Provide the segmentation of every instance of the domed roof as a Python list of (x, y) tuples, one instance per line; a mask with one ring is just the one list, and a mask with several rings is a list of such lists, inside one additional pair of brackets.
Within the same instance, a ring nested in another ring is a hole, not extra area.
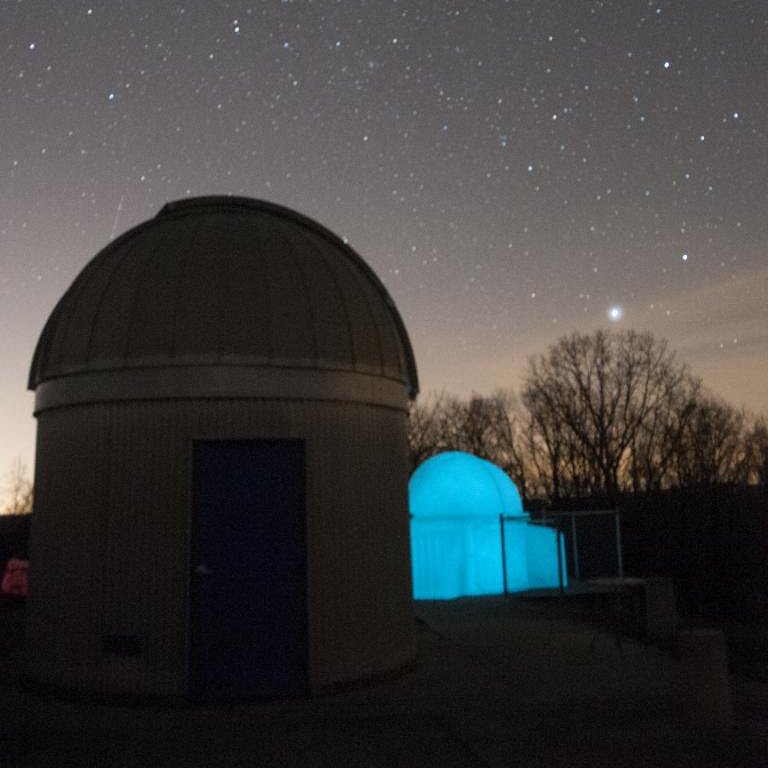
[(41, 382), (84, 373), (182, 366), (248, 366), (306, 368), (363, 373), (403, 382), (413, 397), (419, 388), (412, 348), (401, 318), (389, 294), (369, 266), (339, 238), (314, 221), (284, 207), (243, 197), (202, 197), (167, 203), (156, 217), (134, 228), (108, 245), (86, 265), (54, 309), (39, 340), (30, 371), (29, 387), (34, 390)]
[(409, 498), (411, 514), (416, 518), (440, 516), (476, 516), (523, 515), (522, 501), (514, 482), (495, 464), (468, 453), (453, 451), (435, 455), (428, 459), (415, 470), (409, 482)]

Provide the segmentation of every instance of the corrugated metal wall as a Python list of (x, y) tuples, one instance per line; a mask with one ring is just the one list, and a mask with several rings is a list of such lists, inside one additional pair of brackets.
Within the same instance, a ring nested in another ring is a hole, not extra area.
[(240, 400), (117, 401), (53, 409), (38, 414), (35, 512), (32, 525), (29, 625), (36, 677), (53, 683), (88, 690), (177, 696), (186, 694), (191, 446), (194, 439), (300, 438), (306, 440), (309, 639), (310, 684), (315, 688), (344, 680), (362, 678), (406, 662), (414, 653), (407, 501), (406, 414), (400, 410), (368, 405), (322, 401)]

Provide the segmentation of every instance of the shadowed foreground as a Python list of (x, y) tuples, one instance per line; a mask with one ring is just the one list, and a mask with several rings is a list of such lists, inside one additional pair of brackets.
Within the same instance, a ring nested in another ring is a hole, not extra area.
[(57, 697), (25, 682), (18, 676), (24, 665), (24, 650), (7, 648), (7, 639), (20, 629), (21, 611), (3, 612), (0, 619), (6, 627), (2, 667), (0, 707), (0, 764), (20, 766), (132, 766), (142, 764), (185, 766), (425, 766), (542, 766), (735, 766), (768, 766), (768, 685), (736, 677), (732, 681), (735, 727), (732, 733), (716, 733), (702, 720), (696, 692), (687, 690), (681, 664), (673, 656), (654, 647), (626, 640), (619, 646), (612, 635), (567, 618), (558, 604), (489, 598), (418, 604), (420, 654), (415, 666), (397, 677), (308, 700), (214, 707), (179, 704), (104, 704), (77, 696)]

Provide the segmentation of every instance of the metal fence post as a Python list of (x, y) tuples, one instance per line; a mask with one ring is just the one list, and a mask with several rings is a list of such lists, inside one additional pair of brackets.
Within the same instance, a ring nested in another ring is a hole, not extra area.
[(574, 514), (570, 514), (571, 522), (572, 544), (574, 575), (575, 580), (580, 580), (580, 569), (577, 534), (576, 517)]
[(563, 572), (562, 557), (562, 546), (559, 526), (557, 526), (555, 530), (556, 534), (557, 550), (558, 576), (560, 599), (564, 596)]
[(618, 576), (620, 579), (624, 579), (624, 572), (622, 548), (620, 512), (618, 508), (615, 511), (615, 522), (616, 538), (617, 556)]
[(499, 514), (500, 530), (501, 554), (503, 585), (503, 592), (505, 599), (508, 594), (507, 572), (506, 559), (505, 532), (504, 519), (504, 514)]

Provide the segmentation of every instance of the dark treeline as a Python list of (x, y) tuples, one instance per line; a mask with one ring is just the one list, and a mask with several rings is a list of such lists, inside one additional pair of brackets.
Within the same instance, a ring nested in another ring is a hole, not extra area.
[(411, 460), (414, 467), (431, 455), (446, 450), (465, 450), (495, 462), (512, 477), (526, 500), (543, 499), (553, 506), (568, 498), (599, 497), (614, 505), (620, 494), (728, 484), (768, 485), (768, 420), (738, 409), (706, 390), (699, 379), (661, 342), (648, 333), (600, 331), (587, 335), (574, 334), (561, 338), (544, 354), (531, 360), (518, 398), (510, 389), (462, 398), (443, 393), (430, 395), (412, 407), (410, 425)]

